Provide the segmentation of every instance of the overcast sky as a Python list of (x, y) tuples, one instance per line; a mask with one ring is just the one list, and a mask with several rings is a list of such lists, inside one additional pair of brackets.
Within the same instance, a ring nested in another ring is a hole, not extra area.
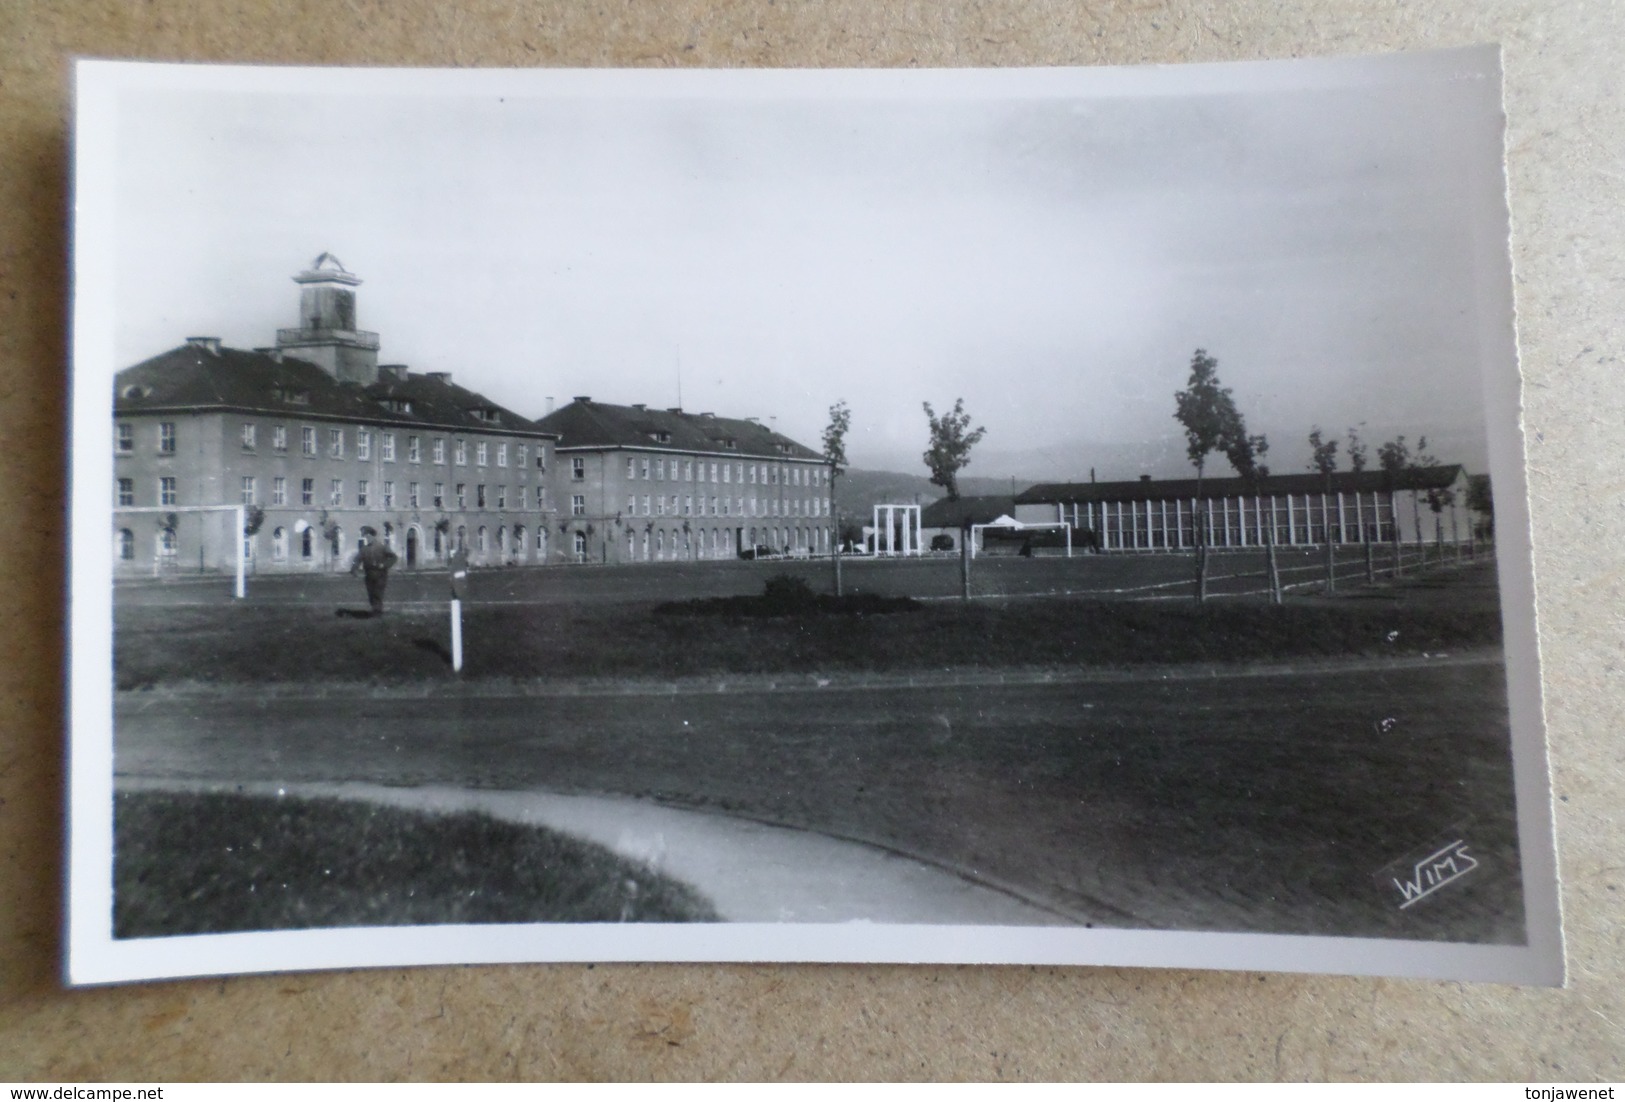
[(959, 396), (988, 434), (966, 474), (1048, 478), (1188, 472), (1172, 402), (1198, 346), (1211, 351), (1253, 430), (1269, 434), (1275, 471), (1303, 470), (1308, 429), (1366, 423), (1369, 440), (1428, 434), (1440, 458), (1484, 469), (1480, 368), (1506, 352), (1477, 319), (1506, 289), (1498, 101), (1491, 53), (1335, 67), (1203, 67), (1196, 79), (1074, 71), (1022, 84), (1017, 74), (856, 78), (834, 73), (752, 85), (752, 73), (660, 89), (661, 73), (561, 90), (543, 74), (514, 74), (509, 89), (455, 75), (370, 74), (376, 85), (289, 71), (280, 90), (222, 87), (132, 87), (118, 101), (114, 367), (126, 366), (202, 333), (252, 348), (298, 320), (294, 273), (328, 250), (359, 276), (358, 324), (382, 334), (382, 361), (441, 371), (526, 415), (540, 416), (547, 396), (672, 406), (688, 409), (763, 418), (815, 448), (832, 401), (853, 407), (852, 463), (923, 473), (924, 400), (942, 408)]

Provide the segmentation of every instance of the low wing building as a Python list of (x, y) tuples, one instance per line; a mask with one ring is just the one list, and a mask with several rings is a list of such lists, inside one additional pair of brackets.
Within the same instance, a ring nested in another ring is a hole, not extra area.
[(599, 402), (584, 395), (539, 420), (539, 429), (557, 436), (559, 512), (555, 532), (570, 559), (582, 562), (622, 563), (732, 558), (744, 551), (764, 548), (775, 553), (828, 554), (834, 538), (828, 467), (821, 455), (753, 419)]
[(1329, 537), (1341, 545), (1374, 542), (1460, 542), (1472, 538), (1476, 522), (1469, 507), (1469, 479), (1459, 464), (1389, 471), (1334, 472), (1329, 479), (1317, 473), (1268, 476), (1251, 485), (1238, 478), (1154, 480), (1147, 476), (1135, 481), (1036, 484), (1015, 497), (1015, 519), (1024, 523), (1064, 523), (1090, 536), (1084, 541), (1104, 551), (1148, 551), (1194, 549), (1199, 526), (1210, 534), (1211, 547), (1264, 546), (1272, 525), (1278, 546), (1320, 544)]

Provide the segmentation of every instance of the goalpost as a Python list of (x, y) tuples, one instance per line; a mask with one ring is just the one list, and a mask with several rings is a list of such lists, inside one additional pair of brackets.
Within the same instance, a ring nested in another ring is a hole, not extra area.
[(216, 513), (226, 512), (235, 514), (234, 540), (235, 558), (235, 571), (234, 598), (241, 599), (246, 596), (246, 564), (245, 533), (247, 505), (232, 505), (182, 506), (115, 506), (113, 515), (150, 514)]

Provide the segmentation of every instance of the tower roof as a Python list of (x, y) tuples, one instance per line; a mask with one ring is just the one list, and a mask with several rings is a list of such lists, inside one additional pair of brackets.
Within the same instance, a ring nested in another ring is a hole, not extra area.
[(360, 278), (346, 269), (335, 255), (324, 251), (314, 260), (309, 268), (292, 277), (298, 283), (333, 282), (356, 286), (362, 282)]

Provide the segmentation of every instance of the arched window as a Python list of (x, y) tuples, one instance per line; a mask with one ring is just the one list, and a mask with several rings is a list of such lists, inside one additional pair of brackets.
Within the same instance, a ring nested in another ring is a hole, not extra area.
[(301, 558), (307, 560), (313, 558), (314, 548), (314, 529), (307, 527), (300, 534), (301, 538), (300, 542)]
[(468, 538), (467, 528), (463, 525), (459, 525), (456, 530), (456, 542), (455, 547), (466, 551), (468, 546), (467, 538)]
[(655, 532), (655, 550), (657, 559), (663, 560), (665, 556), (665, 533), (663, 529)]
[(524, 525), (515, 525), (513, 529), (512, 542), (516, 559), (524, 560), (528, 554), (528, 547)]
[(161, 559), (172, 559), (177, 555), (178, 545), (176, 534), (173, 529), (163, 529), (158, 534), (158, 554)]
[(635, 543), (636, 537), (634, 532), (629, 528), (626, 534), (626, 557), (627, 561), (635, 561)]
[(587, 555), (587, 539), (585, 533), (577, 530), (574, 534), (574, 549), (576, 558), (578, 562), (585, 562)]
[(547, 555), (547, 550), (548, 534), (545, 525), (538, 525), (536, 532), (536, 536), (535, 547), (538, 559), (545, 563)]
[(483, 525), (478, 528), (476, 535), (476, 550), (482, 555), (488, 552), (489, 544), (489, 534), (487, 528)]
[(133, 561), (135, 554), (135, 543), (133, 533), (130, 529), (120, 529), (116, 536), (115, 544), (117, 557), (124, 561)]
[(647, 561), (649, 557), (650, 547), (650, 536), (647, 530), (642, 533), (641, 541), (641, 559)]

